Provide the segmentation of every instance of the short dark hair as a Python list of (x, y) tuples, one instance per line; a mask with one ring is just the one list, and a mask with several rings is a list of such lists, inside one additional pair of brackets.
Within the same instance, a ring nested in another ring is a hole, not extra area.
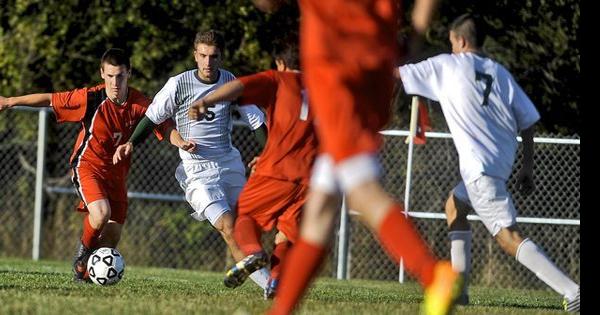
[(220, 51), (224, 51), (225, 41), (223, 35), (219, 32), (215, 30), (211, 29), (206, 31), (201, 31), (196, 34), (194, 42), (194, 50), (199, 43), (217, 47)]
[(470, 43), (476, 47), (482, 47), (486, 36), (487, 35), (481, 18), (477, 15), (469, 13), (465, 13), (456, 18), (450, 25), (449, 29), (459, 35), (463, 37)]
[(125, 66), (129, 70), (131, 67), (129, 54), (126, 53), (125, 50), (118, 48), (110, 48), (106, 50), (102, 56), (100, 66), (102, 67), (106, 63), (115, 66)]
[(287, 68), (292, 69), (299, 70), (299, 55), (298, 44), (294, 42), (289, 42), (280, 48), (275, 50), (273, 56), (275, 60), (283, 60)]

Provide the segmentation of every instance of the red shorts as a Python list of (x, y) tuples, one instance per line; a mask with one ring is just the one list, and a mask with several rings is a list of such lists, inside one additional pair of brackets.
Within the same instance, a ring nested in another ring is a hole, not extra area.
[(301, 56), (306, 87), (309, 93), (311, 107), (319, 122), (317, 128), (323, 152), (331, 155), (335, 163), (358, 154), (377, 153), (382, 143), (382, 137), (379, 132), (389, 120), (393, 87), (393, 70), (397, 52), (396, 37), (397, 9), (395, 0), (352, 1), (342, 0), (300, 0), (303, 23), (301, 25)]
[(254, 219), (257, 224), (261, 227), (263, 231), (270, 231), (275, 227), (281, 232), (285, 234), (289, 241), (294, 242), (298, 239), (299, 233), (299, 225), (301, 217), (301, 211), (306, 199), (306, 194), (308, 190), (307, 184), (305, 185), (254, 174), (249, 179), (241, 193), (238, 202), (238, 215), (247, 215)]
[(103, 199), (108, 199), (111, 210), (111, 214), (110, 219), (120, 224), (124, 224), (127, 216), (127, 209), (128, 207), (126, 181), (125, 176), (98, 171), (95, 168), (79, 164), (80, 166), (72, 169), (73, 173), (72, 180), (79, 195), (82, 200), (76, 208), (77, 211), (88, 212), (87, 205), (95, 201)]

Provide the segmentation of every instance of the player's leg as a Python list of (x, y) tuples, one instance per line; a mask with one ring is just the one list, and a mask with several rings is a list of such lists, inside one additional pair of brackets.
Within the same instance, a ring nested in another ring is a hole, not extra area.
[(579, 302), (579, 286), (558, 268), (534, 242), (527, 238), (523, 238), (518, 231), (516, 223), (516, 211), (511, 197), (506, 188), (506, 184), (504, 180), (487, 176), (483, 176), (474, 182), (466, 185), (470, 200), (477, 214), (481, 217), (482, 221), (504, 251), (533, 272), (544, 282), (570, 302), (574, 301)]
[(469, 204), (468, 197), (464, 184), (461, 181), (450, 193), (445, 205), (445, 209), (449, 233), (448, 233), (451, 245), (451, 260), (453, 268), (463, 274), (463, 289), (460, 296), (457, 299), (456, 303), (460, 305), (466, 305), (469, 303), (468, 288), (468, 282), (471, 265), (471, 250), (472, 234), (470, 225), (467, 219), (467, 215), (472, 209)]
[(403, 258), (404, 264), (409, 272), (416, 277), (425, 289), (425, 296), (424, 305), (427, 313), (447, 313), (451, 307), (454, 300), (458, 294), (456, 290), (460, 288), (461, 280), (458, 273), (453, 270), (449, 262), (437, 260), (430, 251), (428, 247), (410, 220), (402, 213), (403, 207), (392, 199), (383, 189), (377, 180), (377, 162), (374, 156), (359, 155), (338, 163), (336, 169), (342, 188), (348, 192), (347, 197), (349, 207), (361, 213), (363, 219), (378, 238), (390, 257), (397, 263)]
[[(323, 151), (331, 155), (336, 165), (336, 177), (343, 186), (352, 208), (363, 211), (366, 220), (385, 246), (397, 260), (402, 256), (407, 262), (407, 266), (427, 285), (425, 303), (429, 314), (432, 306), (444, 313), (452, 306), (452, 286), (458, 274), (452, 270), (450, 263), (442, 264), (433, 272), (435, 261), (418, 235), (410, 223), (401, 212), (402, 208), (384, 193), (375, 176), (361, 178), (365, 173), (361, 167), (371, 168), (374, 154), (378, 151), (382, 140), (378, 132), (388, 120), (393, 83), (392, 72), (396, 55), (396, 2), (392, 0), (359, 1), (361, 2), (305, 0), (300, 2), (302, 12), (301, 35), (301, 54), (307, 88), (311, 95), (311, 106), (319, 122), (317, 129)], [(306, 222), (302, 222), (301, 239), (292, 251), (296, 252), (307, 237), (304, 232)], [(290, 284), (286, 282), (287, 264), (282, 279), (282, 290), (276, 300), (283, 297), (283, 290)], [(359, 157), (359, 167), (354, 167), (354, 157)], [(343, 176), (354, 185), (343, 185)], [(331, 99), (331, 90), (336, 92), (335, 103)], [(344, 162), (349, 162), (344, 170), (338, 171)], [(405, 250), (407, 244), (417, 252)], [(366, 165), (360, 159), (366, 156)], [(290, 264), (294, 261), (290, 253)], [(308, 215), (308, 207), (304, 216)]]
[(264, 292), (264, 299), (271, 299), (275, 297), (277, 290), (279, 286), (280, 276), (283, 265), (284, 260), (292, 244), (288, 239), (285, 234), (280, 231), (278, 231), (275, 236), (274, 243), (274, 247), (270, 257), (270, 278), (267, 287)]
[(113, 220), (109, 220), (107, 224), (105, 225), (103, 230), (100, 236), (97, 243), (97, 248), (104, 247), (117, 248), (119, 242), (121, 237), (123, 225)]
[(127, 198), (127, 190), (124, 181), (114, 181), (106, 188), (110, 197), (109, 201), (110, 209), (110, 217), (108, 221), (104, 226), (96, 244), (95, 248), (106, 247), (115, 248), (117, 247), (121, 237), (122, 228), (125, 223), (127, 216), (128, 203)]
[[(258, 234), (254, 234), (255, 238), (252, 245), (257, 252), (247, 256), (242, 249), (238, 251), (243, 254), (241, 258), (234, 256), (236, 263), (237, 270), (242, 272), (237, 273), (233, 276), (228, 272), (224, 280), (225, 285), (229, 287), (235, 287), (242, 284), (249, 275), (250, 279), (265, 290), (267, 287), (270, 274), (266, 266), (268, 262), (268, 255), (262, 249), (260, 241), (260, 229)], [(230, 155), (231, 159), (226, 162), (222, 163), (221, 179), (221, 183), (225, 193), (229, 207), (236, 210), (241, 193), (246, 184), (245, 169), (238, 151), (234, 149)], [(235, 223), (234, 225), (233, 236), (235, 245), (238, 249), (240, 245), (235, 239)], [(254, 222), (244, 220), (243, 222), (250, 223)], [(245, 207), (245, 209), (250, 209), (250, 207)], [(258, 190), (253, 189), (254, 193)], [(238, 279), (231, 282), (234, 279)]]
[(321, 190), (312, 185), (302, 216), (299, 239), (289, 251), (281, 275), (279, 288), (269, 314), (290, 314), (297, 305), (309, 285), (316, 274), (326, 254), (332, 231), (340, 206), (340, 198), (338, 194)]
[(83, 232), (77, 247), (73, 262), (73, 266), (74, 280), (79, 281), (84, 280), (86, 273), (86, 269), (87, 259), (91, 253), (97, 246), (98, 239), (104, 227), (110, 218), (111, 212), (111, 208), (108, 199), (103, 179), (91, 168), (83, 166), (73, 169), (72, 181), (81, 199), (80, 203), (76, 210), (84, 212), (83, 225)]
[[(288, 254), (293, 245), (297, 243), (300, 236), (300, 225), (303, 209), (307, 201), (308, 188), (306, 185), (298, 184), (289, 195), (293, 196), (285, 207), (284, 211), (278, 216), (276, 225), (278, 232), (275, 237), (275, 246), (271, 258), (271, 277), (268, 288), (265, 291), (265, 298), (273, 298), (277, 293), (280, 281), (280, 277), (284, 264), (288, 258)], [(340, 202), (336, 197), (329, 208), (335, 209), (339, 209)]]

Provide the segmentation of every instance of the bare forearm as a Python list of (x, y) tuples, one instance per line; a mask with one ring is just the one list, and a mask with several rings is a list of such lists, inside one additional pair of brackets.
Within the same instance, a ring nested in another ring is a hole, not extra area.
[(177, 147), (179, 147), (184, 140), (181, 136), (179, 132), (174, 128), (171, 128), (169, 132), (169, 140), (171, 144)]
[(50, 105), (52, 98), (52, 93), (39, 93), (37, 94), (31, 94), (22, 96), (12, 97), (7, 98), (6, 100), (9, 106), (10, 107), (17, 106), (40, 107), (46, 107)]
[(438, 0), (417, 0), (414, 7), (412, 11), (412, 23), (416, 32), (419, 34), (424, 34), (428, 28), (432, 19), (435, 10), (438, 4)]
[(244, 87), (240, 80), (235, 80), (227, 83), (223, 85), (217, 89), (212, 93), (208, 95), (204, 98), (204, 103), (208, 106), (214, 105), (216, 103), (223, 101), (233, 101), (240, 97), (244, 91)]

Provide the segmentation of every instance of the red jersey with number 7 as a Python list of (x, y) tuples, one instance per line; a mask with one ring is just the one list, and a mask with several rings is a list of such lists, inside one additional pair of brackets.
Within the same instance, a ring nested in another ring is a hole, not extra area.
[(244, 86), (244, 91), (240, 101), (240, 105), (249, 104), (255, 104), (266, 110), (268, 137), (266, 145), (257, 164), (256, 174), (300, 183), (308, 184), (312, 166), (318, 152), (318, 142), (314, 124), (314, 115), (309, 111), (308, 96), (302, 85), (302, 75), (298, 72), (286, 72), (270, 70), (239, 78)]
[[(111, 174), (124, 177), (128, 172), (131, 162), (130, 157), (113, 166), (112, 158), (118, 145), (125, 143), (130, 137), (139, 121), (143, 118), (150, 101), (142, 93), (130, 87), (126, 102), (121, 105), (117, 105), (106, 96), (104, 83), (94, 87), (71, 90), (72, 91), (53, 93), (51, 105), (59, 123), (66, 122), (81, 122), (81, 127), (70, 159), (71, 167), (78, 167), (81, 162), (95, 167), (97, 171), (107, 172), (109, 168)], [(160, 141), (168, 124), (162, 124), (154, 132)]]

